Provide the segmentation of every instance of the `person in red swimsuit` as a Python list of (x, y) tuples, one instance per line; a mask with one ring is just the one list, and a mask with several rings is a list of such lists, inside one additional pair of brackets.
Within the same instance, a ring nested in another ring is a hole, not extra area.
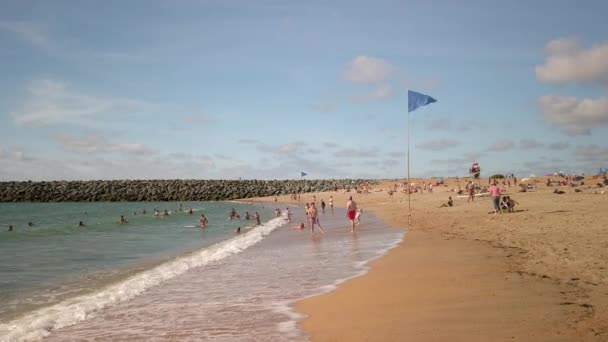
[(352, 198), (352, 196), (350, 196), (346, 208), (347, 217), (351, 222), (351, 232), (354, 232), (355, 228), (355, 219), (357, 210), (357, 206), (355, 201)]

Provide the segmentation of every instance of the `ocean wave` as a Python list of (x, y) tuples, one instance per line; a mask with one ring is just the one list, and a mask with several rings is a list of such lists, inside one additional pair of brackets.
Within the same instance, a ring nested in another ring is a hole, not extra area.
[(97, 292), (72, 298), (51, 306), (34, 311), (7, 323), (0, 323), (0, 341), (4, 342), (23, 341), (37, 341), (51, 334), (53, 330), (73, 325), (94, 315), (95, 312), (110, 306), (133, 298), (152, 287), (186, 272), (190, 269), (208, 264), (238, 253), (256, 244), (273, 231), (285, 223), (286, 217), (282, 216), (271, 220), (242, 234), (230, 239), (174, 259), (130, 277), (121, 282), (110, 285), (101, 289)]

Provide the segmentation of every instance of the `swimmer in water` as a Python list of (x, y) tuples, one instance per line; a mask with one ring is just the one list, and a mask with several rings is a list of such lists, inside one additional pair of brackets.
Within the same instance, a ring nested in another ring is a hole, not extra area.
[(235, 233), (237, 234), (240, 234), (241, 232), (241, 227), (240, 226), (236, 229)]
[(13, 231), (13, 226), (11, 225), (9, 225), (8, 231)]
[(27, 226), (28, 224), (28, 227), (32, 227), (35, 225), (31, 222), (28, 222)]
[(300, 223), (302, 224), (300, 226), (296, 226), (290, 229), (295, 230), (301, 230), (305, 229), (305, 227), (304, 223)]
[(117, 223), (122, 224), (127, 223), (129, 222), (125, 219), (123, 215), (121, 215), (117, 222)]
[(201, 216), (199, 220), (199, 225), (200, 223), (201, 228), (206, 228), (206, 226), (208, 222), (207, 218), (203, 215), (205, 214), (201, 214)]
[(165, 209), (163, 213), (163, 216), (169, 216), (169, 214), (167, 210)]
[(82, 222), (84, 221), (79, 221), (78, 226), (79, 227), (83, 227), (86, 225)]

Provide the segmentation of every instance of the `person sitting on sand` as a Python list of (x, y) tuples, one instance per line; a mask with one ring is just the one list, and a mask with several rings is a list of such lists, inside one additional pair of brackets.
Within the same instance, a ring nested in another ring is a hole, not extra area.
[(507, 196), (503, 196), (500, 202), (500, 209), (503, 210), (508, 210), (509, 204), (508, 206), (508, 201)]
[(453, 201), (451, 196), (449, 196), (449, 198), (447, 202), (448, 203), (443, 203), (440, 207), (440, 208), (445, 207), (452, 207), (453, 205)]
[(563, 194), (566, 192), (561, 190), (555, 189), (553, 193), (556, 194)]
[(128, 223), (128, 222), (124, 217), (122, 214), (119, 219), (118, 218), (117, 223), (121, 224)]
[(510, 212), (514, 212), (514, 208), (516, 204), (517, 206), (519, 203), (508, 196), (507, 197), (508, 207), (508, 211)]

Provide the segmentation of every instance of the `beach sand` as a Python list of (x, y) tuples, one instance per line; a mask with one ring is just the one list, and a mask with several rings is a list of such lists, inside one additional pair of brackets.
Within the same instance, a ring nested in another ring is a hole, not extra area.
[[(454, 179), (446, 179), (447, 186), (436, 188), (434, 193), (412, 194), (412, 224), (403, 242), (383, 257), (373, 262), (367, 275), (345, 282), (335, 291), (300, 301), (295, 308), (307, 316), (299, 325), (311, 335), (312, 341), (608, 341), (608, 195), (594, 194), (588, 189), (576, 194), (572, 188), (560, 187), (567, 194), (557, 195), (540, 181), (536, 192), (518, 193), (515, 187), (508, 188), (510, 194), (519, 204), (519, 212), (493, 215), (490, 198), (477, 198), (472, 204), (448, 190), (457, 185)], [(365, 225), (365, 211), (372, 211), (390, 225), (401, 229), (408, 224), (407, 194), (397, 192), (391, 199), (386, 191), (391, 184), (386, 183), (372, 187), (370, 194), (337, 192), (315, 194), (318, 201), (333, 196), (335, 205), (344, 207), (350, 194), (364, 210), (362, 219)], [(456, 205), (450, 208), (438, 208), (451, 195)], [(302, 200), (311, 202), (314, 194), (304, 194)], [(289, 196), (279, 196), (278, 201), (289, 202)], [(349, 224), (345, 218), (345, 234), (350, 230)], [(487, 179), (479, 182), (487, 185)]]

